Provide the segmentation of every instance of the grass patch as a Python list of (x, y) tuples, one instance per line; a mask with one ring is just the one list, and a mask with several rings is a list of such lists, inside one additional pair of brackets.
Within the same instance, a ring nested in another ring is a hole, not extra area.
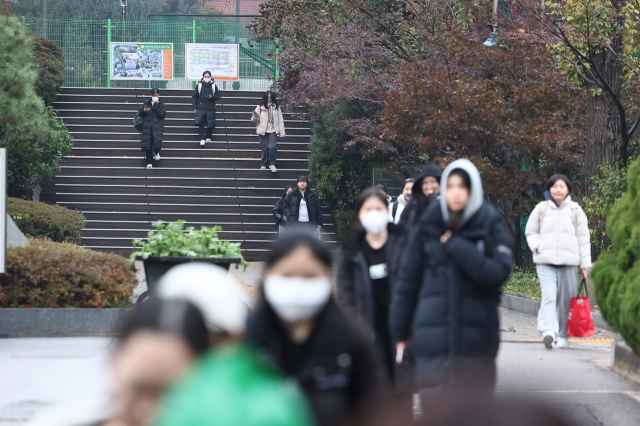
[(514, 268), (508, 280), (502, 288), (503, 292), (509, 294), (524, 297), (535, 300), (541, 300), (541, 290), (539, 280), (536, 273), (529, 273), (523, 272), (520, 268), (514, 267)]

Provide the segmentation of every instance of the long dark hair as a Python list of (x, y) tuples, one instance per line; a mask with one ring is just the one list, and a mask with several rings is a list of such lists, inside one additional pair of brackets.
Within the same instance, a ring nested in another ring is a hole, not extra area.
[(273, 104), (278, 108), (279, 104), (277, 100), (275, 92), (271, 91), (272, 90), (267, 90), (264, 94), (262, 100), (261, 106), (263, 106), (267, 109), (268, 102), (268, 98), (269, 94), (271, 95), (271, 99)]
[(292, 187), (291, 185), (287, 185), (286, 187), (285, 185), (284, 191), (280, 199), (281, 201), (284, 200), (287, 194), (287, 191), (290, 189), (292, 189)]
[(131, 337), (138, 332), (146, 330), (162, 333), (172, 334), (185, 340), (195, 354), (200, 354), (206, 351), (209, 345), (208, 334), (204, 319), (199, 309), (187, 301), (174, 299), (165, 300), (157, 298), (150, 298), (134, 311), (121, 328), (119, 348)]
[(315, 236), (310, 233), (304, 232), (290, 232), (273, 244), (272, 249), (268, 255), (264, 270), (266, 272), (278, 262), (299, 248), (305, 248), (309, 249), (313, 256), (329, 269), (332, 267), (332, 259), (331, 254), (325, 245)]

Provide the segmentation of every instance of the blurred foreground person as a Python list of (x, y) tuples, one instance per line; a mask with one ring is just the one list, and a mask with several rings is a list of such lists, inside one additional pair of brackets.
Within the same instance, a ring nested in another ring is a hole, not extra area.
[(578, 279), (578, 267), (582, 277), (586, 280), (591, 263), (590, 236), (587, 218), (581, 207), (571, 199), (572, 183), (567, 177), (561, 174), (555, 174), (546, 183), (545, 200), (535, 207), (528, 220), (525, 232), (528, 244), (533, 253), (533, 260), (536, 266), (542, 292), (541, 305), (537, 316), (538, 332), (542, 335), (544, 344), (547, 349), (553, 348), (555, 338), (559, 337), (555, 348), (568, 348), (568, 321), (571, 299), (577, 295)]
[(422, 217), (416, 232), (410, 238), (399, 280), (393, 295), (390, 314), (391, 335), (397, 343), (397, 360), (401, 361), (404, 349), (410, 340), (416, 360), (417, 379), (424, 411), (424, 404), (435, 402), (435, 397), (449, 396), (462, 390), (478, 392), (480, 396), (491, 396), (495, 387), (496, 375), (495, 359), (500, 342), (498, 306), (501, 286), (508, 278), (512, 265), (511, 244), (498, 210), (483, 200), (482, 182), (475, 166), (469, 160), (456, 160), (447, 167), (442, 176), (443, 186), (439, 204), (432, 204)]
[(416, 180), (411, 189), (411, 199), (400, 216), (399, 223), (407, 227), (412, 227), (418, 223), (422, 215), (433, 202), (437, 200), (440, 193), (440, 184), (442, 172), (440, 168), (433, 163), (428, 163), (424, 168)]
[(373, 332), (374, 341), (386, 367), (388, 376), (392, 378), (396, 377), (395, 343), (391, 338), (389, 330), (389, 306), (391, 302), (391, 291), (394, 286), (399, 272), (407, 236), (404, 227), (388, 222), (387, 197), (376, 187), (366, 189), (360, 196), (356, 208), (359, 219), (359, 227), (352, 232), (343, 245), (342, 250), (337, 258), (337, 299), (341, 305), (350, 309), (363, 318)]
[(169, 390), (162, 403), (155, 425), (185, 425), (302, 426), (313, 425), (313, 417), (302, 392), (288, 382), (276, 367), (263, 359), (252, 345), (242, 341), (248, 309), (235, 286), (228, 278), (228, 271), (213, 265), (195, 262), (176, 266), (164, 275), (159, 285), (157, 294), (161, 298), (176, 298), (189, 300), (201, 309), (209, 334), (209, 343), (214, 349), (203, 356), (186, 378)]
[(382, 369), (376, 359), (370, 342), (345, 317), (332, 298), (331, 255), (321, 242), (306, 233), (288, 233), (274, 245), (265, 265), (263, 293), (264, 299), (249, 321), (247, 331), (248, 339), (258, 345), (285, 374), (294, 379), (305, 392), (321, 426), (343, 426), (361, 405), (374, 399), (385, 391)]
[(113, 394), (114, 422), (126, 426), (142, 426), (148, 424), (155, 414), (161, 396), (165, 389), (188, 371), (194, 360), (208, 348), (208, 335), (202, 315), (196, 307), (183, 300), (172, 300), (150, 299), (135, 311), (124, 326), (118, 347), (111, 360), (114, 387)]

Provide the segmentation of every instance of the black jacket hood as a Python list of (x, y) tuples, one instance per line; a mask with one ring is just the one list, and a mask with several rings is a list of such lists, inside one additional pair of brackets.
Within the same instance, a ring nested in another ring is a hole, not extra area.
[(429, 162), (423, 169), (417, 178), (415, 183), (412, 189), (412, 194), (414, 197), (422, 195), (422, 182), (426, 176), (432, 176), (436, 178), (440, 182), (442, 174), (442, 171), (435, 163)]

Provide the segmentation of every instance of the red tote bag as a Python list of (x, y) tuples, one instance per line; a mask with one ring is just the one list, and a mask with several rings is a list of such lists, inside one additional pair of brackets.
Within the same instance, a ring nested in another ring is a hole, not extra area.
[[(568, 325), (568, 335), (572, 337), (588, 337), (594, 335), (595, 331), (593, 319), (586, 282), (586, 279), (583, 278), (579, 288), (577, 297), (572, 297), (569, 314)], [(580, 296), (580, 288), (584, 288), (585, 296)]]

